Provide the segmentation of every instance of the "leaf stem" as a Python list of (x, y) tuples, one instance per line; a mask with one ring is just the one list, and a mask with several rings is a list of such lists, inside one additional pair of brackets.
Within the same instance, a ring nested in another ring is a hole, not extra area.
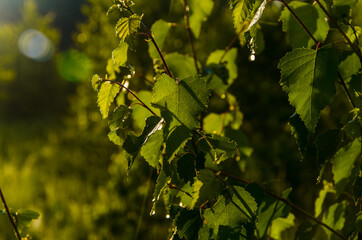
[(314, 41), (316, 45), (318, 45), (318, 41), (315, 39), (313, 35), (304, 24), (301, 20), (296, 14), (285, 1), (286, 0), (278, 0), (284, 4), (284, 5), (291, 13), (299, 23), (302, 27), (313, 40)]
[(226, 46), (223, 54), (220, 58), (219, 62), (220, 64), (227, 53), (238, 39), (241, 34), (242, 33), (246, 30), (246, 26), (244, 25), (237, 33), (227, 46)]
[[(347, 239), (335, 230), (312, 215), (292, 203), (285, 198), (282, 197), (259, 185), (264, 192), (280, 201), (284, 202), (286, 204), (296, 211), (311, 219), (317, 223), (323, 226), (342, 239), (346, 240)], [(208, 169), (212, 171), (216, 174), (231, 178), (237, 181), (246, 185), (247, 185), (253, 182), (251, 182), (244, 180), (240, 178), (224, 172), (212, 169), (213, 168), (206, 167), (206, 169)]]
[(104, 79), (99, 80), (101, 81), (105, 81), (115, 84), (119, 85), (122, 89), (123, 88), (136, 98), (144, 108), (145, 108), (149, 111), (155, 116), (158, 116), (155, 112), (146, 105), (134, 92), (122, 84), (114, 80)]
[(325, 13), (330, 20), (340, 32), (348, 43), (353, 50), (358, 56), (362, 64), (362, 55), (360, 49), (354, 44), (352, 42), (349, 37), (348, 37), (340, 26), (337, 22), (329, 13), (326, 9), (320, 2), (319, 0), (315, 0), (324, 13)]
[(351, 95), (343, 78), (340, 72), (338, 72), (338, 76), (340, 80), (339, 83), (342, 85), (343, 89), (347, 96), (349, 101), (353, 108), (356, 108), (356, 106)]
[[(163, 63), (163, 64), (168, 76), (172, 78), (173, 78), (173, 76), (169, 69), (167, 64), (160, 49), (150, 31), (145, 24), (141, 21), (141, 25), (142, 27), (146, 32), (149, 36), (159, 55)], [(126, 7), (125, 8), (132, 14), (134, 14), (133, 10), (126, 4), (125, 3)]]
[(192, 53), (194, 61), (195, 66), (198, 74), (200, 74), (200, 71), (197, 60), (197, 57), (194, 45), (193, 38), (190, 25), (189, 16), (189, 7), (187, 4), (187, 0), (183, 0), (184, 4), (184, 13), (186, 24), (186, 28), (192, 51)]
[(8, 216), (10, 222), (12, 226), (16, 236), (18, 240), (21, 240), (21, 237), (16, 225), (14, 221), (13, 217), (12, 217), (6, 202), (5, 199), (5, 198), (2, 192), (1, 187), (0, 189), (0, 197), (5, 209), (6, 213)]

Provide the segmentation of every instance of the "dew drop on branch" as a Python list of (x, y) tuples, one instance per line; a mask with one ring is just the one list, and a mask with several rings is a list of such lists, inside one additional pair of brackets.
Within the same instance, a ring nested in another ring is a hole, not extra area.
[(150, 212), (150, 216), (156, 215), (154, 214), (157, 213), (153, 210)]
[(166, 216), (166, 219), (169, 219), (170, 217), (170, 215), (168, 213)]

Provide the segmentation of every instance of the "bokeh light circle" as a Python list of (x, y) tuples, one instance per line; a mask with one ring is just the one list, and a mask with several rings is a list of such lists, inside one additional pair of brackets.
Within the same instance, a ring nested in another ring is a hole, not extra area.
[(92, 64), (89, 58), (84, 53), (74, 49), (70, 49), (62, 53), (57, 57), (56, 61), (57, 69), (59, 73), (65, 80), (73, 82), (78, 82), (86, 80), (91, 75), (92, 71)]
[(54, 50), (52, 42), (41, 32), (37, 30), (33, 29), (28, 29), (21, 34), (18, 39), (18, 46), (21, 53), (28, 57), (37, 61), (45, 61), (51, 58), (52, 55)]

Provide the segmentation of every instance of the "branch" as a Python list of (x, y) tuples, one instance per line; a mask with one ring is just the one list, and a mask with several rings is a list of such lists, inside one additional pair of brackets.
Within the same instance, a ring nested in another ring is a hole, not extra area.
[(328, 17), (333, 24), (341, 33), (350, 46), (353, 50), (358, 56), (362, 64), (362, 55), (360, 49), (354, 44), (352, 42), (342, 29), (337, 22), (329, 13), (325, 8), (320, 2), (319, 0), (316, 0), (317, 3), (322, 10)]
[[(149, 36), (157, 51), (163, 63), (163, 64), (168, 76), (172, 78), (173, 78), (173, 76), (170, 71), (166, 62), (162, 54), (160, 49), (157, 44), (152, 34), (145, 24), (141, 21), (141, 25), (142, 27), (146, 32)], [(126, 7), (125, 8), (132, 14), (134, 14), (133, 10), (126, 4), (125, 3)]]
[(219, 62), (220, 64), (227, 53), (231, 48), (237, 40), (241, 34), (242, 33), (247, 29), (246, 25), (243, 25), (243, 26), (237, 33), (231, 41), (226, 47), (223, 54), (220, 58)]
[(341, 74), (338, 71), (338, 76), (340, 80), (339, 82), (342, 86), (347, 96), (349, 101), (353, 108), (356, 108), (356, 106), (351, 95), (343, 78)]
[[(259, 185), (264, 192), (280, 201), (284, 202), (285, 204), (289, 206), (296, 211), (311, 219), (329, 230), (342, 239), (346, 240), (346, 238), (326, 224), (321, 221), (310, 214), (304, 210), (295, 205), (286, 199), (282, 197), (281, 197), (267, 189)], [(223, 176), (231, 178), (237, 181), (246, 185), (247, 185), (253, 182), (246, 181), (240, 178), (227, 173), (210, 168), (206, 167), (206, 169), (213, 171), (216, 174), (223, 175)]]
[(195, 48), (194, 46), (192, 34), (190, 26), (189, 15), (189, 7), (186, 0), (183, 0), (184, 4), (184, 12), (186, 23), (186, 28), (188, 35), (188, 36), (192, 50), (192, 53), (196, 69), (198, 74), (200, 74), (200, 70), (197, 62), (197, 58)]
[(3, 194), (1, 190), (1, 187), (0, 190), (0, 197), (5, 209), (6, 213), (7, 214), (14, 231), (16, 236), (18, 240), (21, 240), (21, 237), (16, 225), (7, 205)]
[(122, 84), (114, 80), (104, 79), (100, 79), (100, 81), (105, 81), (115, 84), (119, 85), (122, 89), (123, 88), (136, 98), (144, 108), (145, 108), (149, 111), (155, 116), (158, 116), (155, 112), (146, 105), (134, 92)]
[(284, 0), (278, 0), (281, 1), (284, 5), (291, 13), (299, 23), (302, 27), (313, 40), (314, 41), (316, 45), (318, 45), (318, 41), (316, 40), (312, 34), (307, 28), (301, 20), (296, 14)]

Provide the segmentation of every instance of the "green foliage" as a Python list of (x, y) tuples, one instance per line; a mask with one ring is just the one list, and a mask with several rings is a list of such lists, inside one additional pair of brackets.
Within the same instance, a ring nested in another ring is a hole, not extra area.
[[(324, 42), (327, 36), (330, 29), (327, 19), (327, 17), (320, 7), (316, 4), (312, 4), (296, 1), (294, 1), (289, 4), (290, 7), (301, 20), (306, 27), (311, 33), (317, 41)], [(302, 27), (287, 8), (284, 8), (279, 20), (283, 22), (283, 31), (287, 32), (289, 42), (293, 48), (299, 48), (303, 47), (310, 48), (316, 44), (305, 31)]]
[(125, 41), (128, 36), (131, 36), (138, 32), (138, 28), (139, 28), (141, 23), (142, 17), (135, 14), (133, 14), (133, 15), (127, 18), (122, 18), (117, 22), (116, 27), (116, 33), (121, 40), (124, 41)]
[[(79, 32), (74, 36), (79, 53), (88, 58), (96, 73), (92, 78), (92, 84), (79, 82), (65, 88), (73, 97), (69, 99), (69, 111), (58, 115), (56, 124), (50, 124), (34, 137), (30, 134), (38, 131), (21, 112), (26, 124), (13, 123), (9, 128), (0, 121), (0, 185), (12, 190), (9, 201), (15, 205), (32, 205), (41, 212), (40, 222), (28, 224), (40, 216), (34, 211), (17, 211), (14, 217), (19, 227), (32, 229), (35, 238), (69, 239), (166, 239), (235, 239), (357, 239), (361, 226), (361, 215), (357, 204), (361, 197), (361, 84), (360, 21), (357, 16), (361, 8), (358, 1), (323, 1), (312, 4), (296, 1), (284, 1), (284, 10), (276, 2), (264, 0), (229, 0), (230, 9), (222, 5), (226, 1), (141, 1), (105, 1), (90, 0), (83, 12), (90, 18), (78, 27)], [(15, 55), (0, 59), (0, 77), (5, 80), (1, 84), (0, 99), (21, 99), (7, 103), (5, 113), (17, 110), (28, 103), (21, 96), (33, 96), (27, 93), (55, 79), (50, 75), (40, 82), (33, 82), (36, 77), (24, 73), (26, 81), (10, 83), (22, 71), (7, 71), (12, 62), (19, 60), (19, 66), (36, 66)], [(11, 42), (17, 42), (16, 32), (22, 33), (35, 18), (28, 13), (23, 15), (27, 24), (18, 28), (6, 27)], [(185, 9), (189, 14), (193, 41), (189, 41), (185, 27)], [(279, 62), (281, 88), (278, 83), (277, 57), (285, 55)], [(7, 227), (5, 215), (1, 210), (0, 225)], [(9, 229), (0, 239), (8, 239), (13, 232)], [(41, 96), (53, 91), (44, 86)], [(0, 46), (0, 53), (13, 51)], [(283, 36), (288, 38), (290, 46), (286, 45)], [(0, 39), (8, 36), (0, 32)], [(247, 42), (249, 49), (242, 49)], [(91, 86), (98, 94), (91, 93)], [(239, 38), (241, 46), (235, 44)]]
[(196, 38), (199, 38), (201, 29), (202, 23), (207, 20), (207, 17), (211, 14), (214, 4), (213, 0), (206, 0), (202, 1), (194, 0), (190, 0), (189, 2), (189, 6), (191, 9), (190, 22), (190, 26), (193, 33)]
[(333, 165), (334, 163), (333, 169), (334, 179), (336, 187), (336, 193), (338, 197), (342, 192), (348, 183), (352, 170), (354, 167), (355, 163), (359, 158), (361, 154), (361, 142), (359, 139), (355, 139), (355, 140), (342, 148), (337, 152), (333, 160)]
[[(151, 31), (154, 36), (154, 38), (158, 45), (162, 50), (163, 47), (170, 28), (171, 27), (171, 23), (169, 23), (161, 19), (152, 24)], [(149, 53), (149, 54), (152, 59), (159, 58), (159, 56), (156, 48), (151, 42), (148, 49)]]
[(296, 107), (296, 112), (298, 113), (310, 132), (314, 132), (319, 116), (321, 110), (331, 102), (335, 94), (335, 83), (334, 81), (337, 76), (337, 68), (336, 64), (335, 53), (333, 49), (327, 46), (318, 50), (304, 49), (295, 49), (281, 59), (278, 67), (282, 70), (281, 83), (284, 91), (288, 93), (290, 104)]
[[(128, 44), (122, 42), (112, 55), (113, 63), (108, 62), (108, 72), (113, 80), (106, 85), (96, 74), (92, 80), (93, 88), (99, 91), (98, 102), (103, 118), (107, 117), (111, 105), (115, 103), (115, 110), (109, 122), (112, 141), (121, 145), (129, 166), (142, 157), (150, 166), (158, 170), (151, 215), (159, 211), (158, 202), (162, 200), (168, 217), (173, 220), (172, 239), (278, 239), (291, 238), (302, 239), (323, 236), (332, 237), (333, 232), (329, 230), (323, 232), (308, 223), (300, 223), (290, 209), (298, 209), (287, 200), (293, 188), (286, 189), (280, 197), (267, 189), (254, 183), (249, 183), (223, 171), (232, 165), (234, 173), (243, 170), (241, 161), (249, 159), (253, 150), (249, 146), (242, 129), (243, 117), (235, 97), (230, 92), (238, 77), (238, 49), (231, 47), (232, 43), (224, 50), (217, 50), (209, 53), (205, 63), (197, 59), (195, 51), (192, 56), (175, 52), (164, 54), (162, 47), (169, 48), (172, 44), (168, 42), (178, 30), (170, 28), (177, 25), (162, 19), (157, 20), (149, 31), (142, 21), (128, 6), (121, 3), (120, 10), (129, 11), (130, 17), (121, 17), (116, 24), (117, 33), (123, 42), (130, 36), (135, 36), (141, 23), (150, 41), (148, 47), (149, 56), (153, 59), (154, 81), (148, 81), (152, 88), (144, 87), (138, 92), (127, 91), (136, 98), (129, 107), (125, 106), (127, 99), (114, 101), (119, 91), (113, 91), (109, 86), (120, 84), (127, 80), (118, 74), (123, 71), (118, 66), (134, 69), (125, 65), (128, 59)], [(349, 89), (353, 86), (352, 78), (360, 73), (361, 64), (359, 53), (338, 54), (336, 45), (328, 44), (327, 36), (330, 31), (326, 13), (319, 5), (293, 1), (282, 12), (280, 17), (293, 49), (280, 59), (278, 67), (281, 71), (281, 84), (296, 112), (289, 120), (290, 129), (296, 140), (301, 154), (305, 161), (317, 160), (322, 169), (319, 178), (326, 174), (334, 174), (334, 186), (324, 180), (324, 186), (315, 202), (315, 218), (308, 216), (318, 222), (317, 217), (339, 233), (346, 228), (346, 222), (357, 220), (354, 211), (346, 211), (350, 206), (346, 201), (336, 200), (346, 188), (348, 183), (359, 182), (359, 159), (361, 146), (358, 133), (360, 126), (360, 111), (356, 108), (342, 119), (343, 128), (320, 131), (318, 121), (331, 106), (332, 100), (340, 95), (336, 87), (337, 76), (352, 105), (359, 107), (358, 94), (352, 98)], [(234, 25), (242, 43), (247, 40), (251, 49), (251, 54), (255, 56), (255, 44), (259, 41), (256, 37), (261, 34), (258, 23), (266, 8), (267, 1), (241, 1), (235, 0), (230, 2)], [(215, 1), (190, 1), (190, 25), (196, 40), (200, 37), (202, 23), (211, 15)], [(224, 106), (217, 110), (214, 98), (224, 102)], [(196, 74), (200, 65), (203, 69), (202, 74)], [(330, 159), (333, 166), (332, 170), (327, 169)], [(299, 17), (305, 25), (300, 25), (295, 16)], [(137, 106), (132, 117), (130, 108)], [(143, 130), (139, 135), (132, 128)], [(142, 106), (144, 112), (135, 114)], [(355, 188), (356, 199), (360, 190)], [(139, 123), (147, 117), (146, 124)], [(308, 36), (307, 28), (314, 37)], [(336, 7), (342, 3), (333, 2)], [(125, 98), (122, 94), (117, 99)]]

